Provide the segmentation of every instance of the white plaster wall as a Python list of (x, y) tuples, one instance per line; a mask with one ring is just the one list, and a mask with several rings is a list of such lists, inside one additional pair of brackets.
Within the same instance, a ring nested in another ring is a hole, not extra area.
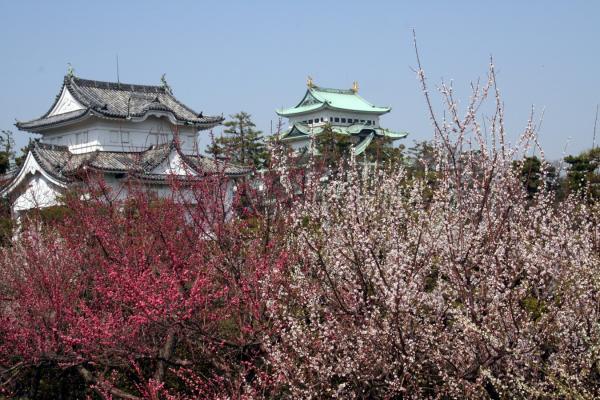
[(348, 122), (344, 123), (331, 121), (331, 118), (344, 118), (348, 119), (369, 120), (373, 121), (374, 125), (372, 126), (379, 126), (379, 116), (371, 114), (336, 111), (332, 110), (320, 110), (313, 113), (307, 114), (300, 116), (296, 116), (289, 118), (288, 122), (289, 126), (297, 122), (301, 122), (323, 118), (323, 122), (313, 123), (317, 126), (328, 123), (339, 125), (349, 125), (354, 124)]
[[(70, 151), (74, 153), (84, 153), (98, 150), (105, 151), (142, 151), (153, 145), (172, 142), (173, 136), (173, 125), (165, 118), (150, 117), (141, 122), (103, 120), (98, 118), (94, 118), (66, 128), (49, 131), (43, 135), (41, 141), (45, 143), (68, 146)], [(180, 144), (183, 152), (188, 154), (195, 153), (197, 149), (197, 130), (191, 127), (178, 127)]]
[(43, 208), (53, 206), (59, 204), (60, 189), (47, 180), (47, 179), (38, 172), (30, 177), (27, 181), (23, 183), (23, 188), (20, 194), (15, 199), (12, 205), (13, 215), (20, 211), (36, 208)]

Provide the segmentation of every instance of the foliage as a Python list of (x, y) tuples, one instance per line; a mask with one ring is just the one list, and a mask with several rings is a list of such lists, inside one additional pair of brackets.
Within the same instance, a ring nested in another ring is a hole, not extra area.
[(332, 166), (338, 166), (342, 160), (347, 160), (350, 156), (353, 143), (349, 136), (336, 133), (332, 129), (330, 125), (326, 125), (324, 128), (322, 133), (315, 138), (315, 147), (319, 156), (325, 165)]
[(596, 200), (600, 199), (600, 148), (596, 147), (575, 156), (569, 156), (565, 157), (565, 162), (569, 164), (566, 180), (568, 191), (575, 193), (586, 193), (591, 199)]
[[(330, 125), (326, 125), (323, 130), (315, 139), (315, 147), (319, 158), (323, 164), (332, 167), (337, 167), (348, 161), (351, 156), (351, 151), (357, 140), (361, 140), (350, 136), (334, 132)], [(359, 157), (362, 162), (376, 162), (386, 164), (397, 163), (402, 162), (404, 146), (394, 147), (392, 140), (388, 138), (376, 137)]]
[(0, 201), (0, 246), (6, 246), (10, 245), (13, 235), (14, 223), (11, 214), (10, 206), (9, 202), (7, 198), (2, 198)]
[[(598, 269), (600, 265), (600, 205), (587, 204), (574, 195), (554, 207), (554, 193), (541, 185), (531, 197), (523, 183), (521, 171), (513, 167), (513, 160), (529, 150), (527, 145), (535, 136), (531, 120), (516, 148), (506, 144), (501, 118), (503, 112), (492, 65), (487, 85), (473, 92), (465, 117), (459, 117), (457, 104), (452, 100), (452, 88), (444, 85), (440, 89), (448, 105), (449, 123), (440, 123), (432, 111), (436, 131), (432, 165), (437, 177), (429, 197), (423, 196), (426, 181), (412, 177), (406, 169), (380, 170), (375, 175), (353, 164), (326, 185), (314, 184), (303, 202), (293, 211), (288, 253), (296, 255), (289, 268), (270, 310), (270, 317), (276, 324), (276, 336), (269, 338), (269, 361), (290, 398), (597, 398), (600, 394), (600, 368), (597, 347), (600, 341)], [(496, 96), (496, 109), (487, 138), (479, 127), (475, 113), (489, 92)], [(426, 95), (425, 79), (419, 69)]]
[(233, 163), (253, 166), (257, 168), (263, 168), (268, 162), (269, 155), (261, 135), (263, 133), (255, 129), (256, 125), (252, 122), (250, 113), (242, 112), (230, 116), (230, 120), (224, 123), (226, 129), (224, 130), (225, 136), (216, 139), (207, 151), (216, 157), (226, 157)]
[(14, 156), (14, 141), (12, 132), (8, 130), (0, 130), (0, 174), (3, 174), (9, 170), (11, 161)]
[[(0, 314), (0, 365), (6, 366), (1, 376), (4, 387), (15, 395), (26, 395), (33, 386), (48, 385), (44, 377), (54, 376), (56, 386), (46, 389), (53, 394), (63, 384), (62, 377), (83, 390), (78, 396), (84, 397), (92, 390), (105, 397), (129, 398), (167, 396), (172, 392), (184, 397), (240, 396), (259, 387), (260, 358), (266, 293), (259, 289), (264, 275), (284, 256), (273, 239), (279, 237), (274, 208), (270, 209), (268, 226), (229, 216), (239, 199), (228, 197), (230, 183), (225, 177), (217, 176), (183, 187), (173, 182), (173, 198), (159, 198), (131, 182), (130, 196), (121, 202), (102, 181), (89, 177), (85, 195), (65, 197), (66, 214), (57, 209), (43, 215), (53, 220), (52, 229), (39, 229), (34, 217), (23, 228), (18, 241), (0, 254), (1, 293)], [(262, 223), (260, 208), (255, 205), (254, 214)]]
[[(531, 198), (542, 189), (550, 189), (555, 190), (558, 186), (558, 179), (555, 168), (552, 166), (543, 164), (542, 160), (535, 156), (529, 156), (517, 161), (513, 161), (513, 167), (517, 169), (519, 172), (521, 180), (527, 191), (528, 197)], [(545, 188), (541, 187), (544, 183)]]
[[(270, 168), (232, 188), (232, 182), (221, 174), (183, 181), (173, 179), (171, 195), (161, 197), (130, 180), (119, 194), (92, 175), (82, 177), (81, 192), (64, 197), (65, 207), (48, 211), (48, 218), (31, 218), (12, 245), (0, 250), (0, 386), (9, 396), (56, 397), (68, 387), (66, 398), (186, 399), (319, 398), (474, 398), (591, 399), (600, 397), (600, 282), (600, 205), (590, 193), (590, 180), (558, 203), (544, 159), (527, 158), (536, 135), (532, 119), (514, 147), (506, 142), (503, 104), (498, 93), (493, 64), (486, 84), (475, 87), (462, 117), (451, 86), (439, 87), (447, 110), (442, 121), (434, 111), (421, 65), (418, 72), (434, 127), (434, 141), (415, 145), (397, 162), (372, 165), (351, 157), (336, 165), (336, 173), (316, 158), (298, 168), (292, 153), (275, 147)], [(344, 146), (336, 137), (323, 138), (324, 157), (343, 155)], [(491, 95), (494, 112), (483, 130), (477, 112)]]

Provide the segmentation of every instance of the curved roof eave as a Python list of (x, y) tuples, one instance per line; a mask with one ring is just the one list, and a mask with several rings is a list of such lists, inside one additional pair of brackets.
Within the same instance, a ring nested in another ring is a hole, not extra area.
[[(219, 125), (224, 119), (220, 119), (219, 121), (209, 122), (196, 122), (190, 123), (189, 121), (180, 119), (178, 117), (174, 112), (170, 111), (148, 110), (141, 115), (137, 115), (131, 116), (124, 119), (136, 122), (141, 122), (152, 116), (159, 117), (166, 117), (173, 125), (184, 126), (194, 126), (199, 130), (203, 130), (210, 129), (214, 127)], [(117, 117), (112, 117), (93, 111), (94, 115), (103, 118), (115, 120), (123, 120), (123, 118)]]
[[(93, 110), (87, 109), (82, 113), (72, 118), (69, 118), (55, 123), (53, 122), (43, 123), (43, 118), (36, 120), (22, 122), (18, 121), (15, 125), (19, 130), (26, 131), (32, 133), (40, 133), (47, 130), (58, 128), (75, 123), (88, 119), (93, 115)], [(39, 121), (40, 125), (36, 126), (34, 124)], [(59, 113), (58, 116), (62, 116)], [(84, 111), (82, 110), (76, 110), (79, 111)]]
[(358, 110), (347, 108), (343, 108), (335, 107), (327, 103), (323, 103), (317, 107), (312, 108), (296, 112), (292, 111), (296, 108), (281, 110), (276, 110), (277, 115), (284, 117), (298, 116), (312, 113), (316, 111), (320, 111), (326, 109), (337, 111), (353, 112), (360, 114), (365, 114), (382, 115), (391, 112), (391, 107), (384, 108), (380, 108), (377, 110), (370, 111), (368, 110)]
[(81, 115), (55, 123), (51, 122), (37, 126), (27, 126), (41, 120), (37, 120), (22, 122), (18, 122), (14, 125), (20, 130), (35, 133), (41, 133), (48, 130), (59, 128), (86, 120), (93, 116), (101, 119), (140, 122), (144, 121), (151, 116), (159, 117), (166, 117), (173, 125), (182, 126), (192, 126), (199, 130), (205, 130), (213, 128), (222, 123), (222, 119), (218, 121), (210, 122), (203, 122), (191, 123), (185, 120), (178, 119), (176, 115), (171, 112), (150, 110), (141, 115), (136, 116), (132, 116), (125, 118), (113, 116), (108, 116), (100, 112), (88, 108)]
[(12, 181), (0, 191), (0, 196), (5, 196), (11, 192), (23, 182), (28, 175), (34, 175), (37, 171), (46, 179), (53, 184), (62, 188), (66, 188), (67, 183), (60, 180), (47, 172), (37, 161), (30, 150), (22, 167), (22, 168)]
[(286, 117), (306, 114), (321, 110), (326, 108), (326, 104), (320, 103), (322, 104), (314, 104), (307, 106), (303, 106), (304, 108), (299, 111), (293, 111), (299, 109), (298, 105), (297, 107), (280, 110), (276, 110), (276, 112), (279, 116)]
[[(17, 122), (17, 128), (35, 133), (62, 126), (85, 118), (91, 113), (99, 117), (117, 120), (145, 120), (149, 115), (166, 116), (174, 125), (185, 126), (192, 126), (200, 130), (209, 129), (222, 123), (224, 117), (212, 116), (205, 116), (201, 113), (197, 113), (179, 100), (166, 88), (162, 86), (135, 85), (87, 80), (72, 76), (65, 76), (61, 88), (48, 111), (38, 118), (24, 122)], [(60, 101), (61, 97), (66, 91), (81, 105), (80, 109), (61, 114), (51, 115), (54, 109)], [(130, 101), (133, 106), (130, 110)]]

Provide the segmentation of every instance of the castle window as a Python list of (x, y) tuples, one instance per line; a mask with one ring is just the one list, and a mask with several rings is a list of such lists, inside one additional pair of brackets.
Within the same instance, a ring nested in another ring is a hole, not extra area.
[(335, 122), (339, 122), (339, 118), (337, 116), (335, 119), (334, 117)]
[(341, 118), (341, 122), (344, 123), (346, 123), (346, 118)]

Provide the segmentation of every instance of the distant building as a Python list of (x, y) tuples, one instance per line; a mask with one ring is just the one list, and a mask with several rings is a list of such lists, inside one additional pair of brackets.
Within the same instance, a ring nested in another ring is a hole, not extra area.
[(358, 95), (358, 83), (354, 83), (352, 89), (333, 89), (316, 86), (309, 76), (307, 84), (307, 90), (301, 101), (294, 107), (275, 111), (278, 115), (288, 119), (288, 128), (279, 134), (279, 138), (296, 150), (308, 147), (312, 137), (321, 134), (326, 126), (330, 126), (334, 133), (349, 136), (354, 144), (353, 149), (355, 155), (361, 154), (375, 138), (384, 137), (393, 140), (405, 138), (408, 133), (392, 131), (381, 127), (379, 117), (391, 111), (391, 107), (378, 107), (368, 102)]
[(133, 177), (159, 191), (169, 189), (167, 177), (171, 175), (201, 176), (208, 173), (224, 172), (233, 178), (245, 174), (247, 170), (234, 166), (224, 166), (207, 157), (200, 156), (196, 150), (197, 135), (201, 131), (215, 127), (223, 121), (222, 116), (205, 116), (192, 110), (175, 98), (165, 80), (161, 86), (138, 85), (80, 79), (71, 73), (65, 77), (61, 89), (49, 111), (39, 118), (25, 122), (17, 122), (18, 129), (42, 135), (21, 167), (3, 187), (0, 193), (9, 199), (14, 217), (18, 217), (20, 213), (32, 208), (58, 205), (61, 194), (70, 186), (78, 182), (78, 172), (85, 168), (101, 173), (108, 184), (114, 187), (120, 187), (127, 177)]

